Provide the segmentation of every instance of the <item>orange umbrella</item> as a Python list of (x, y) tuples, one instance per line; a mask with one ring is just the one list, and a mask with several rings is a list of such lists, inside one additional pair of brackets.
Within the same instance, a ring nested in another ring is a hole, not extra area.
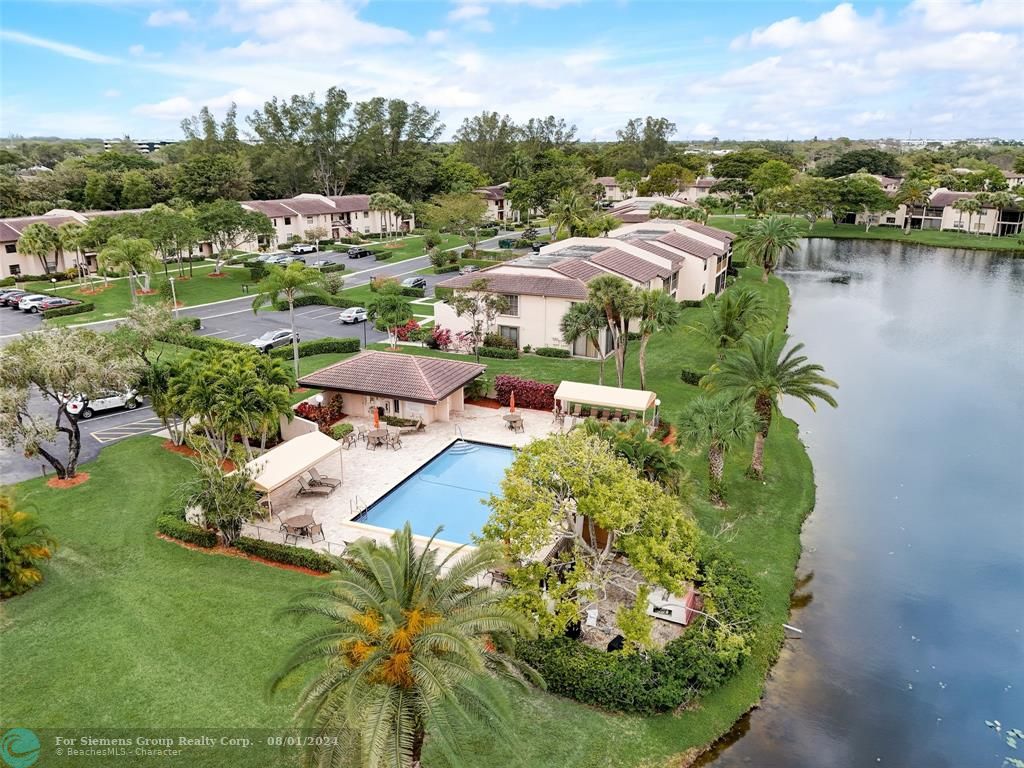
[(510, 413), (515, 413), (515, 395), (513, 390), (510, 395)]
[(375, 407), (373, 410), (373, 420), (374, 430), (379, 429), (380, 423), (379, 410)]

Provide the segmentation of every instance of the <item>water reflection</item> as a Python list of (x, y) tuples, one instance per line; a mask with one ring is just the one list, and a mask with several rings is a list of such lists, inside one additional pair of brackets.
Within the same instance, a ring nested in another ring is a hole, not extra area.
[(984, 726), (985, 718), (1024, 723), (1024, 534), (1021, 436), (1024, 432), (1024, 262), (988, 252), (909, 246), (901, 243), (813, 240), (780, 267), (794, 299), (789, 331), (841, 386), (840, 408), (811, 412), (800, 404), (784, 402), (784, 411), (797, 419), (815, 465), (818, 506), (803, 530), (804, 548), (790, 622), (804, 630), (799, 640), (787, 641), (760, 707), (749, 715), (700, 763), (704, 766), (781, 768), (884, 765), (915, 768), (1000, 766), (1005, 752)]

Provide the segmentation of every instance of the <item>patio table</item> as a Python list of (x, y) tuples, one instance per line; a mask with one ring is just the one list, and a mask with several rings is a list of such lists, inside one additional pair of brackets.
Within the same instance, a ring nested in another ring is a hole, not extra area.
[(302, 514), (289, 518), (284, 521), (287, 526), (291, 528), (305, 530), (315, 524), (315, 521), (312, 515), (306, 514)]
[(367, 437), (369, 441), (371, 441), (376, 445), (385, 445), (388, 436), (388, 432), (386, 428), (369, 430)]

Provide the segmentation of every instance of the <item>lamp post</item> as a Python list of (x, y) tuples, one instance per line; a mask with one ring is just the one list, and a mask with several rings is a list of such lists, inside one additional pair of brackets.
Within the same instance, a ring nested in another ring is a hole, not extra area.
[(362, 322), (362, 326), (364, 341), (363, 348), (365, 351), (367, 344), (367, 326), (368, 320), (364, 319)]
[(660, 418), (660, 410), (661, 400), (657, 398), (654, 402), (655, 408), (653, 420), (653, 425), (656, 429), (659, 424)]
[(169, 277), (169, 281), (171, 289), (172, 297), (172, 304), (173, 314), (176, 320), (178, 318), (178, 308), (176, 299), (175, 282), (175, 277)]

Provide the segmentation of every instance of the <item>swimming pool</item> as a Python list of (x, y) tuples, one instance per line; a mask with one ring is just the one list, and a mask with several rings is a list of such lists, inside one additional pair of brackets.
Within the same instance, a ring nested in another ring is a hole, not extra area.
[(457, 543), (471, 543), (471, 534), (479, 534), (491, 511), (483, 502), (493, 493), (497, 493), (506, 469), (514, 459), (513, 449), (468, 441), (457, 441), (449, 446), (358, 516), (354, 521), (385, 528), (400, 529), (408, 520), (415, 534), (431, 536), (439, 525), (444, 527), (438, 538)]

